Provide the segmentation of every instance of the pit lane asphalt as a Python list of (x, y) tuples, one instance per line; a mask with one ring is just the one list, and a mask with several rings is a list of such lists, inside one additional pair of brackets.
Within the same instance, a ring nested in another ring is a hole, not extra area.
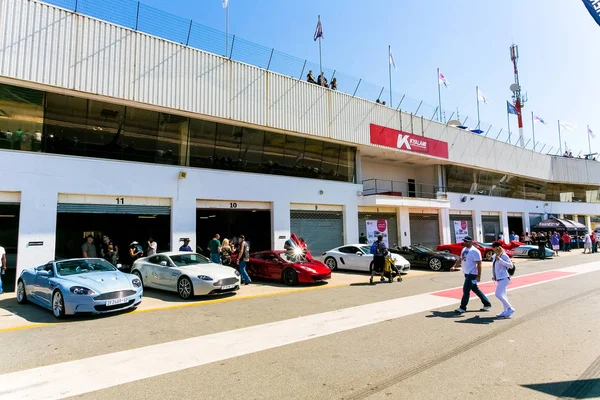
[[(451, 362), (440, 374), (449, 376), (457, 391), (490, 389), (479, 381), (473, 388), (471, 379), (455, 380), (460, 369), (486, 372), (491, 368), (472, 367), (473, 357), (467, 358), (459, 369), (453, 364), (464, 354), (491, 346), (490, 354), (483, 357), (485, 364), (495, 360), (497, 350), (496, 340), (504, 334), (513, 334), (528, 352), (516, 352), (509, 360), (522, 359), (524, 354), (534, 354), (527, 362), (540, 359), (532, 349), (532, 344), (543, 345), (538, 351), (545, 358), (554, 354), (551, 350), (565, 348), (572, 376), (583, 372), (600, 353), (595, 343), (586, 339), (586, 329), (592, 331), (595, 339), (600, 328), (597, 318), (590, 320), (589, 310), (598, 305), (597, 284), (599, 273), (586, 274), (509, 293), (519, 313), (510, 321), (488, 321), (489, 312), (471, 323), (460, 322), (453, 314), (420, 314), (229, 360), (87, 394), (87, 398), (105, 398), (117, 396), (121, 398), (189, 398), (190, 393), (198, 394), (197, 398), (223, 398), (233, 396), (252, 398), (348, 398), (352, 396), (381, 395), (407, 393), (404, 387), (415, 378), (414, 393), (422, 393), (422, 389), (437, 386), (417, 379)], [(86, 320), (73, 320), (37, 329), (0, 333), (1, 361), (4, 373), (159, 343), (333, 310), (459, 286), (462, 282), (460, 273), (442, 273), (432, 276), (415, 277), (400, 283), (373, 286), (359, 285), (181, 309), (138, 314), (124, 314)], [(525, 274), (600, 260), (598, 255), (572, 255), (544, 262), (534, 261), (518, 263), (518, 273)], [(552, 366), (557, 378), (565, 380), (564, 366)], [(437, 363), (430, 361), (457, 348), (456, 354)], [(486, 339), (475, 348), (465, 352), (468, 343), (482, 337)], [(547, 338), (550, 349), (538, 340), (548, 330), (555, 333)], [(585, 291), (592, 291), (589, 296), (567, 301)], [(485, 267), (483, 281), (489, 280), (491, 272)], [(565, 347), (564, 337), (577, 337)], [(540, 334), (531, 336), (539, 327), (546, 327)], [(491, 378), (484, 372), (483, 381), (488, 382)], [(559, 307), (568, 303), (567, 313)], [(490, 331), (499, 333), (488, 338)], [(527, 388), (527, 395), (536, 396)], [(472, 319), (470, 312), (464, 320)], [(421, 371), (423, 364), (430, 367)], [(558, 325), (559, 330), (549, 328)]]

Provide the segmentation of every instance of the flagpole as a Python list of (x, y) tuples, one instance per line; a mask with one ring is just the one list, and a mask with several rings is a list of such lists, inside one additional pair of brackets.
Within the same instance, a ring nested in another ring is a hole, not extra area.
[(587, 132), (588, 140), (589, 152), (590, 156), (592, 154), (591, 145), (590, 135), (589, 132), (590, 132), (589, 125), (587, 125)]
[[(319, 39), (319, 53), (320, 65), (320, 69), (319, 74), (323, 73), (322, 60), (322, 50), (321, 45), (322, 35), (320, 35), (318, 39)], [(320, 26), (320, 15), (318, 15), (318, 23)]]
[(531, 114), (532, 118), (532, 124), (533, 142), (533, 150), (535, 151), (536, 144), (535, 137), (535, 123), (533, 110)]
[(389, 74), (389, 83), (390, 89), (389, 87), (390, 97), (390, 105), (388, 106), (392, 107), (393, 104), (392, 99), (392, 67), (391, 56), (392, 58), (391, 51), (391, 45), (389, 45), (388, 48), (388, 54)]
[(442, 111), (441, 94), (440, 75), (440, 70), (438, 67), (437, 71), (438, 95), (439, 100), (439, 104), (438, 113), (439, 111), (438, 118), (439, 122), (442, 122)]
[(228, 53), (229, 55), (228, 48), (228, 41), (229, 15), (229, 6), (227, 1), (226, 14), (226, 49), (225, 56), (227, 57)]
[(558, 120), (558, 125), (559, 143), (559, 149), (561, 156), (562, 154), (562, 148), (561, 131), (560, 120)]
[(507, 108), (507, 116), (508, 134), (508, 140), (509, 144), (513, 144), (511, 142), (511, 138), (510, 121), (510, 113), (508, 111), (508, 106)]
[(477, 108), (478, 122), (477, 129), (480, 129), (480, 112), (479, 95), (479, 88), (480, 87), (476, 86), (477, 102)]

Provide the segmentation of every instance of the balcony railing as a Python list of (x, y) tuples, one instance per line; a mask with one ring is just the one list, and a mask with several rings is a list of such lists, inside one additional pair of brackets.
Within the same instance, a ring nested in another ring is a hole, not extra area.
[(446, 188), (430, 184), (426, 184), (413, 182), (402, 182), (377, 179), (369, 179), (363, 181), (363, 196), (378, 195), (382, 195), (413, 198), (434, 199), (446, 199)]

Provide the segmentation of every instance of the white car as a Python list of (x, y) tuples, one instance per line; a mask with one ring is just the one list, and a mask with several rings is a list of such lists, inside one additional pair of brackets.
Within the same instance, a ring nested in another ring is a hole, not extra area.
[[(338, 269), (343, 269), (370, 272), (373, 262), (373, 256), (370, 251), (370, 246), (362, 244), (351, 244), (342, 246), (323, 253), (324, 258), (324, 262), (332, 271)], [(410, 269), (410, 264), (405, 258), (400, 255), (391, 253), (395, 265), (402, 274), (406, 274)]]
[(240, 273), (233, 268), (213, 263), (207, 258), (197, 253), (185, 252), (167, 252), (136, 260), (132, 267), (131, 273), (135, 275), (141, 280), (144, 287), (160, 289), (179, 293), (181, 298), (186, 299), (196, 296), (221, 294), (240, 290)]

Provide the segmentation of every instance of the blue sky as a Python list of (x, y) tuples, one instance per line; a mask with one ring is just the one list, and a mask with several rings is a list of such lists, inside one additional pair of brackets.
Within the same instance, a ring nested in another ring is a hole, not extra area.
[[(586, 124), (598, 134), (598, 139), (592, 141), (592, 151), (600, 151), (600, 116), (597, 111), (600, 80), (596, 79), (595, 71), (600, 63), (599, 39), (600, 30), (580, 0), (505, 0), (501, 2), (474, 0), (442, 0), (428, 1), (406, 0), (374, 0), (370, 2), (354, 0), (293, 1), (269, 0), (230, 0), (230, 34), (317, 63), (319, 59), (318, 46), (312, 39), (318, 14), (321, 15), (325, 37), (322, 43), (324, 66), (381, 86), (388, 86), (388, 45), (391, 45), (398, 68), (393, 74), (393, 90), (434, 106), (438, 103), (436, 71), (439, 66), (453, 87), (442, 92), (443, 109), (460, 109), (461, 119), (469, 115), (469, 123), (476, 120), (476, 84), (490, 100), (491, 106), (481, 104), (481, 121), (492, 125), (494, 133), (501, 128), (507, 131), (506, 100), (510, 99), (509, 85), (514, 82), (508, 47), (514, 42), (520, 46), (520, 82), (530, 98), (524, 110), (525, 139), (531, 138), (531, 110), (549, 124), (536, 126), (536, 141), (558, 147), (557, 119), (579, 125), (575, 132), (562, 132), (563, 139), (576, 155), (581, 150), (588, 151)], [(225, 13), (219, 0), (186, 1), (182, 0), (143, 0), (146, 4), (219, 30), (225, 30)], [(511, 116), (512, 130), (516, 131), (516, 116)]]

